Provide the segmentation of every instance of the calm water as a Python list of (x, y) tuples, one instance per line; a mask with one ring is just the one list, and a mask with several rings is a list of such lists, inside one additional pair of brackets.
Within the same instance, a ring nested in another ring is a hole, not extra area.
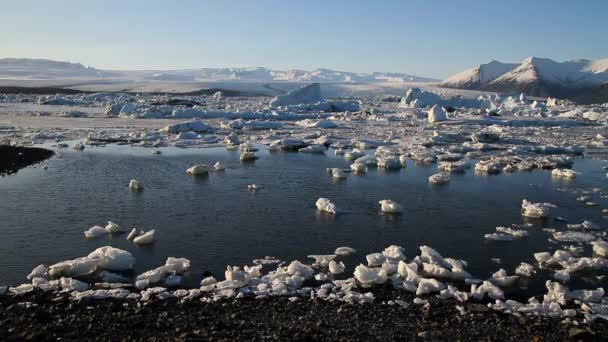
[[(255, 258), (274, 256), (283, 260), (297, 259), (304, 260), (307, 254), (330, 254), (338, 246), (351, 246), (360, 252), (346, 261), (350, 272), (368, 253), (380, 251), (390, 244), (403, 245), (409, 258), (419, 253), (418, 246), (425, 244), (437, 249), (442, 255), (468, 260), (469, 270), (474, 276), (484, 278), (503, 266), (511, 274), (520, 261), (533, 262), (533, 253), (556, 249), (546, 240), (551, 236), (540, 227), (564, 227), (565, 223), (549, 221), (535, 223), (529, 238), (512, 242), (485, 242), (483, 235), (494, 231), (496, 226), (523, 222), (519, 211), (522, 199), (552, 202), (560, 207), (554, 213), (576, 224), (588, 218), (602, 225), (601, 210), (607, 203), (598, 196), (593, 198), (600, 207), (586, 207), (576, 200), (576, 194), (557, 191), (557, 187), (581, 188), (602, 187), (606, 180), (600, 162), (581, 159), (576, 161), (574, 169), (583, 172), (583, 176), (571, 181), (553, 180), (548, 170), (490, 176), (478, 175), (470, 169), (465, 175), (454, 175), (448, 186), (430, 187), (426, 177), (437, 172), (435, 166), (417, 166), (410, 162), (406, 169), (390, 172), (373, 169), (366, 175), (350, 175), (346, 180), (334, 181), (325, 171), (325, 167), (348, 167), (348, 162), (332, 154), (320, 155), (258, 152), (261, 158), (250, 164), (240, 164), (237, 153), (220, 148), (204, 149), (187, 149), (165, 148), (162, 155), (152, 155), (149, 149), (125, 146), (87, 147), (83, 152), (60, 148), (57, 156), (47, 162), (49, 169), (27, 168), (12, 176), (0, 178), (0, 284), (20, 284), (35, 265), (49, 264), (86, 255), (97, 247), (109, 245), (130, 251), (137, 257), (136, 273), (160, 266), (168, 256), (185, 257), (191, 260), (192, 268), (188, 275), (188, 286), (197, 284), (206, 270), (222, 278), (225, 265), (245, 265)], [(136, 247), (121, 234), (86, 241), (83, 231), (94, 225), (103, 225), (109, 220), (124, 226), (157, 230), (157, 242), (152, 246)], [(228, 169), (204, 178), (194, 178), (184, 174), (187, 167), (200, 163), (212, 164), (219, 159)], [(313, 203), (320, 197), (327, 197), (348, 213), (333, 217), (317, 212)], [(379, 213), (377, 201), (387, 198), (404, 205), (404, 215), (388, 216)], [(143, 181), (146, 187), (142, 193), (128, 192), (127, 183), (133, 178)], [(262, 185), (263, 189), (254, 194), (246, 189), (250, 183)], [(545, 280), (539, 279), (528, 284), (531, 290), (541, 288)], [(570, 284), (589, 287), (588, 283), (575, 280)], [(491, 258), (500, 258), (503, 262), (498, 266)]]

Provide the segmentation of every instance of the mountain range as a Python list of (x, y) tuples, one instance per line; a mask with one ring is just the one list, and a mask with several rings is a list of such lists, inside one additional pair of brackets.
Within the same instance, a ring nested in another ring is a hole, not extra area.
[(319, 68), (311, 71), (301, 70), (278, 70), (260, 67), (252, 68), (209, 68), (174, 70), (135, 70), (131, 71), (119, 70), (103, 70), (85, 66), (79, 63), (64, 62), (42, 59), (12, 58), (0, 59), (0, 78), (9, 79), (34, 79), (109, 78), (135, 80), (187, 82), (202, 81), (238, 81), (261, 82), (282, 81), (299, 82), (340, 83), (368, 83), (391, 82), (435, 82), (439, 80), (400, 73), (381, 72), (365, 73), (356, 73)]
[(439, 83), (440, 87), (501, 92), (522, 92), (532, 96), (566, 98), (586, 98), (594, 97), (600, 99), (605, 97), (608, 102), (608, 59), (593, 60), (584, 59), (562, 62), (558, 62), (547, 58), (529, 57), (518, 63), (504, 63), (496, 61), (492, 61), (486, 64), (482, 64), (454, 75)]

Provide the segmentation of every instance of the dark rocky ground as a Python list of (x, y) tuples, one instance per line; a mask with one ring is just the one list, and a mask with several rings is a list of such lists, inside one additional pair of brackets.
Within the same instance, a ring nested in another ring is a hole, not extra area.
[(431, 306), (428, 310), (419, 305), (412, 304), (407, 307), (396, 305), (351, 305), (337, 302), (315, 301), (303, 298), (296, 302), (291, 302), (286, 298), (229, 300), (217, 303), (203, 303), (198, 300), (182, 303), (172, 300), (155, 300), (145, 304), (135, 301), (102, 300), (74, 302), (64, 294), (34, 292), (18, 297), (0, 296), (0, 340), (170, 340), (214, 340), (227, 341), (244, 340), (337, 341), (403, 341), (407, 340), (528, 341), (608, 340), (608, 323), (598, 320), (591, 326), (576, 327), (545, 318), (518, 317), (489, 310), (484, 304), (465, 303), (467, 314), (461, 315), (455, 307), (455, 302), (430, 299)]
[(42, 161), (49, 158), (54, 155), (53, 151), (41, 148), (29, 147), (20, 147), (16, 146), (0, 145), (0, 175), (16, 173), (19, 169)]

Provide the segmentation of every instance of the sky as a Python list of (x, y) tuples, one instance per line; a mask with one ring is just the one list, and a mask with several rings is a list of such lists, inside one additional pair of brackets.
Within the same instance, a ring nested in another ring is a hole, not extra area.
[(43, 58), (76, 62), (102, 69), (176, 69), (210, 67), (268, 67), (278, 69), (314, 69), (319, 67), (354, 72), (389, 71), (439, 78), (494, 59), (507, 62), (519, 61), (531, 55), (559, 60), (608, 58), (608, 0), (573, 1), (569, 0), (409, 0), (362, 1), (358, 0), (231, 0), (181, 0), (177, 1), (139, 0), (0, 0), (0, 58), (9, 57)]

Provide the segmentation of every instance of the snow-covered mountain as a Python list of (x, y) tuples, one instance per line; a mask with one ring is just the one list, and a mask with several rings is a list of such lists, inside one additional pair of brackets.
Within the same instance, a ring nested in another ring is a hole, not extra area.
[(608, 59), (604, 59), (592, 61), (588, 60), (579, 60), (560, 62), (545, 58), (530, 57), (523, 60), (520, 64), (502, 63), (494, 61), (468, 70), (453, 76), (440, 83), (439, 86), (451, 88), (474, 89), (503, 92), (523, 92), (535, 96), (547, 96), (567, 98), (575, 96), (580, 93), (589, 91), (593, 89), (605, 89), (602, 85), (608, 82)]
[(78, 77), (110, 77), (116, 75), (116, 73), (96, 69), (91, 67), (87, 67), (79, 63), (64, 62), (42, 59), (11, 58), (0, 59), (0, 78), (35, 79), (73, 78)]
[(205, 81), (233, 81), (266, 82), (282, 81), (297, 82), (344, 83), (411, 82), (434, 82), (438, 80), (401, 73), (385, 73), (381, 72), (367, 73), (358, 73), (332, 70), (319, 68), (311, 71), (301, 70), (277, 70), (259, 67), (255, 68), (209, 68), (174, 70), (140, 70), (126, 71), (102, 70), (83, 66), (82, 64), (39, 59), (23, 59), (8, 58), (0, 60), (0, 78), (11, 79), (43, 79), (96, 78), (116, 78), (137, 81), (145, 80), (152, 81), (184, 82)]
[(482, 64), (454, 75), (439, 84), (439, 86), (454, 88), (473, 89), (479, 89), (484, 85), (492, 81), (506, 73), (516, 68), (519, 65), (515, 63), (504, 63), (494, 60), (486, 64)]

